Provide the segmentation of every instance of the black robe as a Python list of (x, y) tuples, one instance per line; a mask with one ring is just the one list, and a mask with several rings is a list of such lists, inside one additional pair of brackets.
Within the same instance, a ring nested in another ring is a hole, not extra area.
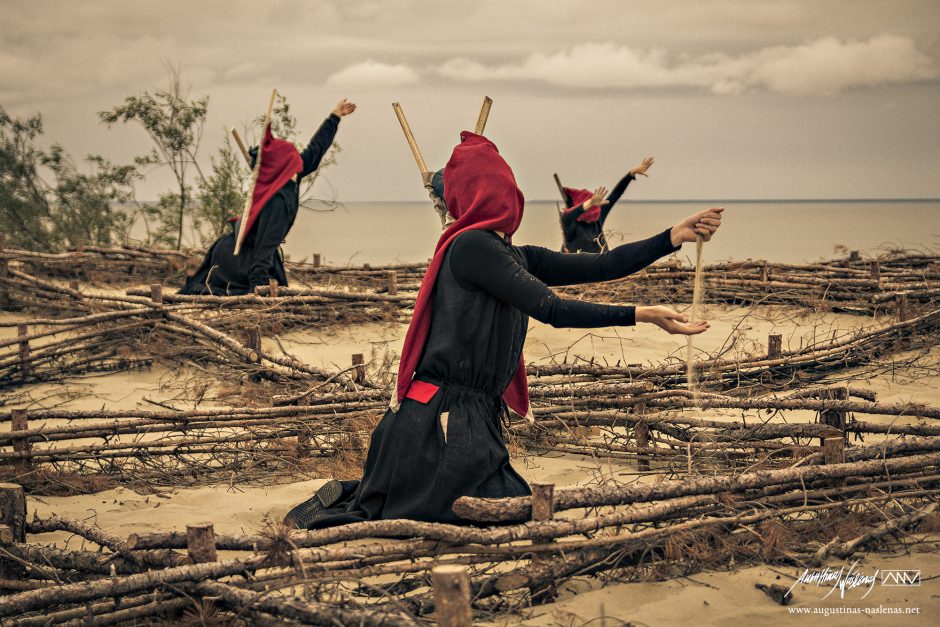
[(452, 503), (461, 496), (506, 497), (530, 495), (529, 486), (511, 465), (501, 431), (500, 417), (506, 414), (501, 396), (517, 370), (530, 316), (554, 326), (591, 328), (635, 323), (635, 307), (599, 304), (559, 298), (547, 285), (567, 285), (621, 278), (674, 251), (668, 231), (647, 240), (626, 244), (600, 255), (567, 255), (539, 247), (510, 245), (492, 231), (472, 230), (459, 235), (448, 250), (433, 290), (430, 331), (414, 378), (441, 387), (426, 404), (407, 397), (396, 411), (388, 410), (373, 432), (362, 481), (344, 481), (341, 502), (319, 513), (310, 528), (379, 519), (405, 519), (451, 523), (466, 523), (453, 512)]
[(295, 181), (289, 181), (276, 192), (263, 207), (251, 230), (246, 234), (239, 256), (233, 255), (239, 224), (235, 222), (233, 231), (216, 240), (209, 249), (203, 262), (178, 293), (186, 294), (236, 295), (250, 293), (258, 285), (266, 286), (271, 278), (276, 279), (279, 285), (286, 286), (288, 282), (278, 250), (294, 222), (299, 208), (299, 191), (302, 178), (316, 170), (332, 143), (338, 128), (340, 117), (332, 113), (322, 124), (301, 154), (303, 168)]
[(583, 204), (571, 211), (562, 214), (561, 219), (564, 242), (562, 250), (569, 253), (579, 252), (598, 253), (608, 249), (607, 243), (603, 231), (605, 220), (630, 183), (635, 180), (635, 176), (628, 173), (617, 184), (607, 197), (608, 204), (601, 207), (600, 217), (595, 222), (585, 222), (576, 220), (585, 212)]

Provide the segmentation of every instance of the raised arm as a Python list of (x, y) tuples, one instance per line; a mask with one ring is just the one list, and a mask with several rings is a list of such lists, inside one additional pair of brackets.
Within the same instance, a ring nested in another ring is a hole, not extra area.
[(620, 198), (632, 181), (636, 180), (637, 176), (649, 176), (645, 173), (654, 163), (653, 157), (647, 157), (638, 165), (631, 168), (628, 172), (615, 186), (611, 192), (607, 197), (608, 204), (602, 206), (601, 217), (601, 222), (605, 221), (610, 211)]
[(343, 99), (337, 105), (325, 121), (321, 125), (301, 154), (304, 165), (299, 177), (305, 176), (316, 170), (324, 156), (331, 146), (337, 132), (339, 123), (341, 118), (355, 111), (356, 105)]

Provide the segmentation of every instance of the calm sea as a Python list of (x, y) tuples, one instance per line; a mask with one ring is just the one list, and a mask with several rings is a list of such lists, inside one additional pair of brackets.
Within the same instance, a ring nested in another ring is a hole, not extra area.
[[(608, 238), (612, 245), (651, 236), (691, 213), (712, 206), (725, 206), (725, 221), (720, 233), (705, 249), (706, 263), (726, 259), (758, 258), (784, 262), (807, 262), (844, 255), (843, 249), (856, 250), (872, 256), (891, 248), (902, 248), (940, 251), (940, 199), (936, 200), (846, 201), (689, 201), (648, 203), (620, 201), (606, 223)], [(312, 253), (320, 253), (330, 265), (406, 263), (428, 259), (440, 234), (439, 221), (429, 202), (352, 202), (330, 211), (302, 210), (285, 244), (285, 253), (293, 260), (309, 259)], [(527, 202), (523, 222), (513, 241), (518, 244), (536, 244), (558, 250), (561, 240), (557, 208), (555, 202)]]

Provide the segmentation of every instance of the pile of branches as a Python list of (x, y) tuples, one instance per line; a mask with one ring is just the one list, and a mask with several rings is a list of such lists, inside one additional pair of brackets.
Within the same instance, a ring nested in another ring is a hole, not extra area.
[[(258, 309), (249, 314), (255, 324), (250, 325), (227, 310), (219, 311), (210, 304), (165, 303), (158, 287), (149, 297), (120, 295), (108, 292), (74, 289), (11, 268), (6, 279), (0, 276), (0, 286), (22, 306), (54, 312), (63, 317), (31, 319), (29, 324), (10, 322), (0, 324), (19, 327), (18, 337), (0, 342), (0, 387), (53, 380), (77, 374), (149, 366), (155, 357), (173, 364), (190, 363), (202, 366), (212, 364), (220, 368), (218, 375), (223, 378), (234, 372), (242, 379), (259, 378), (300, 381), (305, 386), (311, 381), (331, 381), (349, 390), (356, 387), (344, 373), (329, 373), (309, 365), (286, 353), (279, 354), (262, 349)], [(263, 305), (267, 297), (251, 296)], [(232, 335), (237, 328), (240, 336)]]
[[(902, 318), (911, 315), (907, 309), (932, 308), (940, 301), (940, 256), (907, 251), (895, 251), (865, 260), (858, 255), (811, 264), (786, 264), (761, 260), (717, 263), (705, 267), (705, 302), (743, 304), (777, 304), (794, 305), (816, 311), (837, 311), (863, 314), (898, 313)], [(18, 250), (0, 250), (0, 264), (18, 265), (26, 272), (41, 277), (106, 283), (113, 286), (149, 283), (182, 284), (185, 272), (200, 261), (190, 253), (134, 247), (106, 249), (87, 246), (81, 250), (57, 255)], [(396, 307), (411, 308), (427, 264), (402, 264), (373, 267), (322, 267), (316, 254), (312, 262), (287, 262), (288, 275), (301, 287), (293, 296), (304, 295), (305, 288), (311, 288), (310, 296), (329, 297), (317, 291), (341, 289), (362, 293), (364, 303), (375, 295), (401, 292), (408, 297), (392, 300)], [(683, 303), (690, 302), (694, 268), (682, 265), (678, 258), (671, 258), (623, 280), (561, 289), (568, 296), (609, 302), (660, 302)], [(206, 303), (218, 304), (210, 298)]]
[[(211, 525), (192, 525), (185, 533), (176, 531), (135, 534), (125, 540), (77, 521), (54, 517), (31, 522), (9, 532), (0, 552), (3, 567), (19, 576), (2, 584), (22, 591), (0, 598), (0, 616), (21, 625), (78, 624), (79, 620), (105, 624), (150, 616), (175, 616), (184, 611), (262, 624), (285, 620), (307, 624), (405, 625), (419, 622), (442, 610), (442, 598), (431, 593), (431, 568), (458, 565), (469, 571), (470, 598), (478, 619), (552, 599), (558, 586), (573, 576), (596, 576), (608, 581), (646, 581), (691, 574), (704, 569), (759, 562), (807, 566), (850, 556), (863, 549), (882, 546), (902, 530), (936, 528), (940, 473), (940, 437), (929, 437), (853, 448), (835, 461), (815, 452), (776, 469), (700, 476), (655, 483), (610, 483), (584, 488), (554, 490), (552, 486), (535, 484), (532, 497), (501, 499), (459, 498), (454, 511), (482, 527), (389, 520), (364, 522), (304, 533), (272, 525), (253, 535), (216, 535)], [(99, 549), (59, 549), (41, 541), (41, 533), (68, 530)]]
[[(83, 492), (88, 486), (127, 485), (143, 489), (154, 486), (239, 481), (268, 482), (301, 476), (356, 478), (360, 472), (370, 433), (387, 406), (387, 393), (381, 389), (307, 397), (303, 404), (277, 407), (204, 407), (186, 411), (104, 410), (84, 411), (60, 410), (0, 412), (0, 422), (10, 422), (12, 429), (0, 435), (0, 477), (39, 492)], [(545, 388), (533, 395), (534, 423), (518, 418), (509, 427), (510, 445), (536, 455), (555, 452), (637, 462), (639, 470), (674, 475), (717, 469), (730, 472), (744, 468), (780, 466), (822, 450), (817, 440), (854, 433), (856, 441), (903, 442), (907, 437), (940, 437), (940, 427), (921, 422), (940, 418), (940, 411), (919, 405), (877, 403), (872, 392), (845, 387), (806, 388), (782, 397), (767, 396), (746, 398), (704, 392), (693, 398), (685, 389), (659, 390), (647, 383), (575, 386), (567, 390)], [(699, 408), (732, 410), (750, 416), (747, 420), (704, 420), (682, 411)], [(858, 416), (903, 417), (903, 423), (887, 425)], [(778, 420), (784, 412), (804, 412), (809, 422), (790, 415), (785, 423)]]
[(182, 283), (188, 269), (195, 268), (201, 260), (185, 252), (136, 246), (127, 246), (111, 248), (86, 246), (55, 254), (0, 247), (0, 262), (14, 263), (26, 272), (40, 277), (94, 284), (102, 284), (116, 286), (160, 282)]
[[(866, 261), (835, 260), (813, 264), (787, 264), (764, 261), (723, 262), (704, 266), (704, 302), (739, 304), (772, 304), (791, 305), (815, 311), (834, 311), (870, 315), (895, 312), (902, 320), (920, 309), (934, 309), (940, 301), (940, 256), (899, 252)], [(596, 301), (619, 302), (656, 302), (689, 303), (692, 297), (694, 268), (681, 265), (676, 258), (654, 265), (625, 279), (606, 283), (566, 288), (559, 291), (570, 296)]]

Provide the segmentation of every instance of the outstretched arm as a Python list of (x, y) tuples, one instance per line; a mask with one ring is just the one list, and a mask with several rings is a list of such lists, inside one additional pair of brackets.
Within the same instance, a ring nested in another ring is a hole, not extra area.
[(627, 276), (642, 269), (664, 256), (676, 251), (684, 242), (694, 242), (698, 233), (708, 241), (720, 226), (723, 208), (713, 208), (692, 214), (669, 229), (648, 239), (622, 245), (604, 253), (569, 255), (534, 246), (525, 246), (518, 248), (525, 255), (529, 272), (548, 285), (568, 285), (611, 280)]
[[(465, 288), (473, 287), (484, 291), (535, 319), (555, 327), (590, 328), (609, 326), (631, 326), (639, 322), (654, 322), (671, 333), (695, 334), (706, 330), (707, 324), (684, 325), (685, 317), (664, 307), (653, 308), (600, 304), (561, 298), (519, 264), (510, 252), (510, 248), (493, 233), (486, 231), (471, 231), (462, 235), (452, 244), (453, 249), (450, 254), (450, 267), (458, 281)], [(668, 316), (669, 326), (662, 326), (666, 321)]]
[(303, 162), (303, 168), (300, 173), (300, 177), (306, 176), (316, 170), (324, 156), (331, 146), (337, 132), (339, 123), (341, 118), (355, 111), (356, 105), (343, 99), (337, 105), (325, 121), (321, 125), (301, 154)]
[(659, 234), (647, 239), (621, 245), (607, 252), (596, 254), (581, 254), (575, 255), (560, 253), (536, 246), (519, 247), (526, 259), (529, 270), (535, 277), (549, 285), (568, 285), (606, 281), (625, 277), (644, 268), (662, 257), (679, 249), (672, 244), (669, 229)]

